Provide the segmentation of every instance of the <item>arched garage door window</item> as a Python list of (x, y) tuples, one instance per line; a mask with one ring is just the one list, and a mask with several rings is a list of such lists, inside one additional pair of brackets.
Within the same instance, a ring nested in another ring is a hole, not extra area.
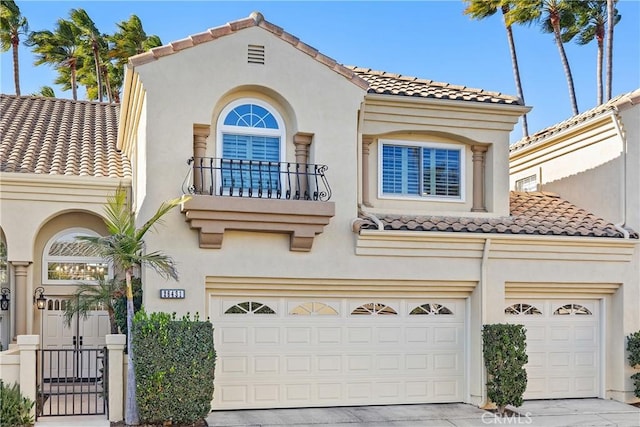
[(95, 249), (87, 242), (77, 239), (78, 236), (98, 236), (98, 234), (88, 229), (75, 228), (65, 230), (55, 235), (46, 245), (43, 256), (43, 284), (72, 284), (76, 285), (81, 282), (94, 282), (103, 277), (108, 278), (113, 276), (112, 269), (107, 260), (100, 257)]

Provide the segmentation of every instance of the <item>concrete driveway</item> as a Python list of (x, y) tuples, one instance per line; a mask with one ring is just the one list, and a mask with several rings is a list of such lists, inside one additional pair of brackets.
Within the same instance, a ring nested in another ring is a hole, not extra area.
[(206, 421), (210, 427), (253, 426), (416, 426), (432, 427), (510, 425), (550, 427), (573, 426), (599, 426), (640, 427), (640, 408), (614, 401), (598, 399), (563, 399), (557, 400), (528, 401), (518, 408), (512, 408), (521, 416), (503, 419), (498, 418), (492, 413), (467, 404), (432, 404), (319, 408), (255, 410), (219, 411), (211, 412)]
[[(321, 408), (218, 411), (210, 413), (206, 421), (210, 427), (257, 426), (340, 426), (346, 427), (365, 426), (441, 427), (464, 426), (525, 426), (544, 427), (585, 426), (640, 427), (640, 408), (610, 400), (594, 399), (566, 399), (554, 400), (526, 401), (520, 408), (514, 408), (521, 416), (502, 419), (496, 418), (493, 413), (465, 404), (433, 404), (378, 406)], [(109, 427), (110, 425), (105, 416), (75, 416), (73, 417), (42, 417), (36, 423), (36, 427)]]

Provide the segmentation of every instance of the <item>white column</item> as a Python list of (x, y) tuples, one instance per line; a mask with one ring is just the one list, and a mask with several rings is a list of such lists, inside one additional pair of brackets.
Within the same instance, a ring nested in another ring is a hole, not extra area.
[[(39, 335), (17, 335), (17, 343), (20, 353), (20, 373), (19, 377), (20, 385), (20, 390), (23, 396), (30, 399), (36, 403), (37, 393), (36, 368), (36, 351), (39, 346)], [(30, 413), (35, 417), (35, 404)]]
[(126, 340), (126, 335), (122, 334), (109, 334), (105, 336), (108, 353), (108, 396), (109, 418), (109, 422), (118, 422), (123, 420), (124, 394), (124, 381), (123, 356)]

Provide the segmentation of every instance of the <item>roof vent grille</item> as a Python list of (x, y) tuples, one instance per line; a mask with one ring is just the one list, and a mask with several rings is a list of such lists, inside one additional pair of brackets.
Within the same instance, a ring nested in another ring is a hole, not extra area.
[(249, 44), (248, 47), (248, 63), (259, 64), (265, 64), (265, 50), (264, 46), (257, 45), (253, 45)]

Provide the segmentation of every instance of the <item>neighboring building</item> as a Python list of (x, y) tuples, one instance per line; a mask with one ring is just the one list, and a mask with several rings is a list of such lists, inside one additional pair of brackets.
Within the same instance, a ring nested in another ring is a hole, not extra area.
[[(595, 397), (632, 400), (632, 389), (624, 352), (624, 336), (640, 328), (637, 236), (549, 193), (509, 192), (509, 132), (528, 108), (511, 96), (339, 64), (256, 14), (130, 58), (116, 131), (112, 105), (2, 95), (2, 223), (12, 290), (20, 289), (12, 300), (13, 334), (38, 333), (40, 324), (28, 298), (35, 287), (43, 285), (47, 296), (62, 302), (74, 286), (56, 275), (60, 237), (73, 232), (104, 233), (99, 214), (106, 194), (121, 183), (130, 187), (132, 205), (143, 222), (162, 202), (186, 192), (193, 195), (145, 240), (150, 250), (162, 250), (177, 260), (180, 282), (166, 281), (150, 270), (143, 271), (145, 310), (199, 314), (212, 320), (218, 357), (213, 409), (388, 404), (428, 402), (486, 402), (480, 333), (484, 323), (523, 322), (529, 331), (528, 398)], [(109, 267), (87, 254), (75, 253), (66, 265)], [(40, 104), (55, 109), (48, 126), (34, 126)], [(68, 147), (56, 158), (50, 140), (67, 131)], [(108, 144), (92, 154), (82, 151), (95, 140)], [(70, 119), (63, 115), (73, 109), (85, 111)], [(64, 340), (45, 337), (49, 346)]]
[(510, 163), (511, 187), (517, 190), (522, 187), (527, 191), (539, 189), (557, 193), (596, 214), (624, 227), (640, 230), (640, 137), (640, 88), (616, 97), (604, 104), (541, 131), (512, 145), (510, 152)]

